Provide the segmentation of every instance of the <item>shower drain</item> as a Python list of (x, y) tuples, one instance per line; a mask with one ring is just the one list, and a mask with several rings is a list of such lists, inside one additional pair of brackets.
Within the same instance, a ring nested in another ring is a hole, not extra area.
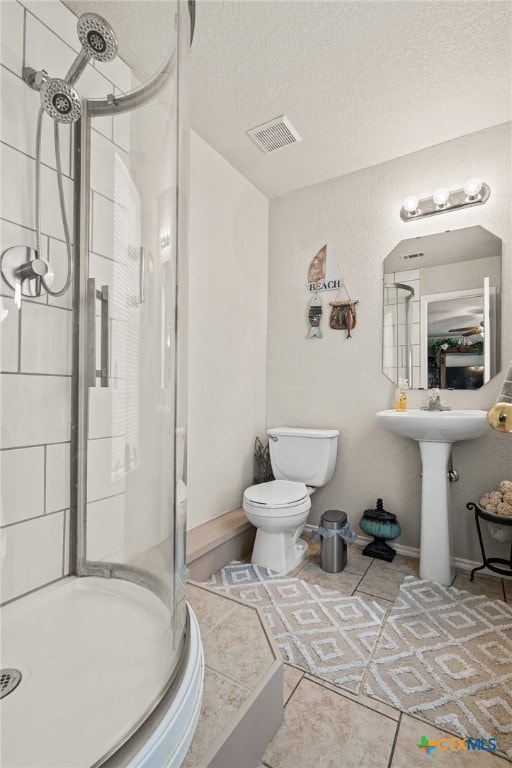
[(12, 668), (0, 669), (0, 699), (6, 696), (14, 690), (20, 683), (22, 676), (21, 671)]

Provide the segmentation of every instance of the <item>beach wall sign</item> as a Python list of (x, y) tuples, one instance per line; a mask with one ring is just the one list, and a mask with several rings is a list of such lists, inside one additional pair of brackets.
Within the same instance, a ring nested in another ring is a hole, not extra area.
[(307, 283), (308, 292), (334, 291), (338, 291), (343, 284), (344, 280), (332, 251), (327, 244), (320, 249), (311, 262), (308, 270)]

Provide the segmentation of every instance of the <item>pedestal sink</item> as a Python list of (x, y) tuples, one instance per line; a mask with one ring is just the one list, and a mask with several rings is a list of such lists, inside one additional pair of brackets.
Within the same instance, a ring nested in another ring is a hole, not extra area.
[(415, 409), (404, 412), (386, 410), (377, 413), (377, 417), (384, 427), (395, 434), (413, 439), (419, 442), (422, 461), (422, 494), (421, 517), (420, 578), (432, 580), (443, 585), (451, 585), (454, 575), (454, 570), (451, 564), (449, 516), (449, 484), (447, 475), (452, 443), (476, 438), (484, 434), (487, 429), (486, 411), (475, 410), (426, 411)]

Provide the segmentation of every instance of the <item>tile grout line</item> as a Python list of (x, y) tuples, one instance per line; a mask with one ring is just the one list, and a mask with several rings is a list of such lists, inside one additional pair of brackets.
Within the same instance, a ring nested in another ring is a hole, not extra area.
[[(25, 376), (39, 376), (43, 377), (66, 378), (71, 379), (73, 374), (50, 373), (27, 371), (6, 371), (2, 370), (0, 372), (2, 375)], [(56, 309), (64, 309), (66, 308), (54, 307)], [(69, 313), (71, 310), (66, 309)], [(42, 306), (48, 306), (43, 304)]]
[(239, 605), (235, 605), (218, 623), (213, 626), (206, 632), (201, 632), (201, 636), (205, 639), (213, 630), (217, 628), (229, 617), (233, 615), (235, 611), (239, 608)]
[(397, 596), (398, 596), (398, 591), (397, 594), (392, 598), (388, 597), (384, 597), (380, 595), (375, 595), (371, 593), (367, 592), (361, 589), (358, 589), (359, 592), (367, 596), (368, 597), (375, 599), (385, 600), (388, 602), (393, 602), (395, 601)]
[(3, 448), (0, 448), (0, 451), (21, 450), (33, 448), (41, 448), (48, 444), (55, 445), (59, 445), (68, 444), (70, 443), (69, 439), (64, 441), (57, 441), (49, 443), (32, 444), (26, 445), (15, 446), (11, 446)]
[(58, 582), (66, 577), (59, 576), (55, 579), (53, 579), (32, 589), (25, 592), (22, 592), (15, 597), (10, 598), (2, 603), (1, 602), (0, 607), (4, 607), (15, 601), (22, 597), (25, 597), (33, 594), (49, 586)]
[[(35, 162), (35, 156), (28, 153), (18, 147), (12, 145), (6, 141), (0, 138), (0, 144), (10, 149)], [(44, 167), (52, 171), (57, 174), (56, 167), (49, 165), (41, 159), (40, 162), (41, 167)], [(73, 179), (66, 174), (67, 173), (62, 172), (62, 177), (67, 179), (73, 183)]]
[(47, 486), (47, 446), (46, 443), (43, 447), (43, 515), (46, 515), (47, 511), (47, 502), (46, 498)]
[[(309, 672), (305, 672), (303, 678), (301, 678), (313, 683), (332, 693), (359, 705), (397, 724), (397, 720), (389, 715), (379, 710), (374, 708), (363, 702), (357, 700), (357, 698), (361, 692), (355, 693), (336, 685), (336, 683), (330, 683), (330, 685), (339, 688), (339, 692), (325, 684), (330, 682), (328, 681), (324, 681), (323, 678), (319, 678)], [(378, 699), (372, 699), (379, 703), (386, 705), (386, 702), (381, 701)], [(388, 704), (389, 708), (396, 709)], [(356, 697), (353, 700), (350, 696)], [(399, 712), (401, 710), (395, 710)]]
[(18, 374), (22, 373), (21, 372), (21, 353), (22, 331), (22, 313), (23, 301), (18, 311), (19, 315), (18, 322), (18, 346), (17, 350), (18, 356)]
[(94, 252), (94, 230), (95, 208), (95, 200), (94, 195), (96, 194), (94, 190), (90, 187), (89, 204), (89, 222), (88, 226), (89, 230), (87, 234), (89, 251), (89, 270), (88, 274), (90, 275), (91, 264), (90, 261), (90, 254)]
[[(287, 705), (289, 701), (290, 701), (298, 687), (300, 683), (304, 678), (305, 674), (304, 670), (299, 670), (301, 671), (301, 675), (288, 697), (286, 702), (284, 702), (283, 706), (283, 710)], [(284, 677), (284, 667), (287, 666), (287, 663), (283, 661), (283, 679)], [(299, 669), (299, 668), (288, 665), (295, 669)]]
[[(50, 262), (50, 237), (49, 235), (45, 235), (46, 239), (46, 257), (49, 264)], [(49, 306), (49, 299), (50, 297), (47, 291), (46, 294), (46, 305)]]
[[(114, 498), (117, 498), (121, 496), (125, 496), (126, 494), (126, 490), (123, 490), (123, 491), (113, 494), (95, 499), (88, 499), (87, 502), (87, 506)], [(116, 553), (111, 553), (114, 554)]]
[(59, 514), (66, 511), (69, 508), (65, 507), (60, 509), (49, 512), (43, 512), (43, 514), (40, 514), (33, 517), (27, 518), (10, 523), (5, 524), (0, 526), (0, 530), (6, 530), (15, 526), (20, 525), (36, 520), (46, 519), (54, 515)]
[[(31, 227), (26, 224), (14, 221), (4, 216), (0, 216), (0, 220), (6, 223), (20, 228), (25, 229), (35, 234), (35, 228)], [(53, 234), (49, 234), (41, 230), (41, 236), (50, 238), (59, 242), (65, 244), (65, 240), (56, 236)]]
[(71, 46), (69, 42), (60, 36), (55, 30), (50, 28), (43, 20), (32, 11), (27, 8), (21, 2), (19, 3), (25, 11), (25, 17), (28, 12), (38, 23), (39, 23), (43, 26), (69, 48), (73, 52), (76, 58), (78, 51)]
[[(0, 526), (0, 530), (4, 530), (12, 527), (38, 519), (47, 518), (54, 514), (58, 514), (62, 512), (66, 512), (69, 507), (66, 507), (48, 512), (44, 511), (42, 515), (37, 515)], [(126, 495), (124, 491), (118, 493), (88, 501), (88, 505), (89, 505)]]
[(27, 11), (25, 7), (21, 6), (23, 10), (23, 39), (22, 62), (22, 68), (26, 67), (26, 40), (27, 18)]
[(62, 574), (63, 578), (66, 574), (65, 560), (66, 540), (67, 536), (66, 535), (66, 530), (67, 526), (66, 524), (68, 516), (68, 510), (64, 510), (63, 530), (62, 551)]
[(243, 683), (239, 681), (222, 671), (212, 666), (205, 661), (205, 669), (208, 669), (226, 680), (242, 689), (249, 694), (254, 691), (254, 687), (252, 687), (248, 684)]
[[(26, 158), (32, 160), (35, 164), (35, 156), (15, 146), (0, 138), (0, 144), (21, 155)], [(91, 190), (106, 200), (110, 201), (114, 205), (119, 208), (124, 209), (128, 207), (115, 200), (99, 190), (93, 189), (91, 186)], [(95, 132), (125, 155), (130, 155), (123, 148), (111, 141), (102, 134), (97, 131)], [(48, 164), (41, 159), (40, 162), (41, 167), (44, 167), (56, 174), (57, 174), (56, 167)], [(62, 177), (74, 185), (74, 178), (68, 174), (62, 172)]]
[(401, 725), (403, 712), (400, 711), (394, 738), (389, 759), (387, 768), (392, 768), (392, 764), (395, 752), (396, 746)]

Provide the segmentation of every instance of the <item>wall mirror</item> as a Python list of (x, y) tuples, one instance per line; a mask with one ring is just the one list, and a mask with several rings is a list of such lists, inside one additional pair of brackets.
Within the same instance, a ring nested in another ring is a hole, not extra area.
[(406, 378), (411, 388), (477, 389), (500, 371), (500, 326), (501, 264), (502, 240), (481, 226), (467, 228), (403, 240), (391, 252), (384, 261), (383, 308), (383, 373), (397, 385), (400, 378)]

